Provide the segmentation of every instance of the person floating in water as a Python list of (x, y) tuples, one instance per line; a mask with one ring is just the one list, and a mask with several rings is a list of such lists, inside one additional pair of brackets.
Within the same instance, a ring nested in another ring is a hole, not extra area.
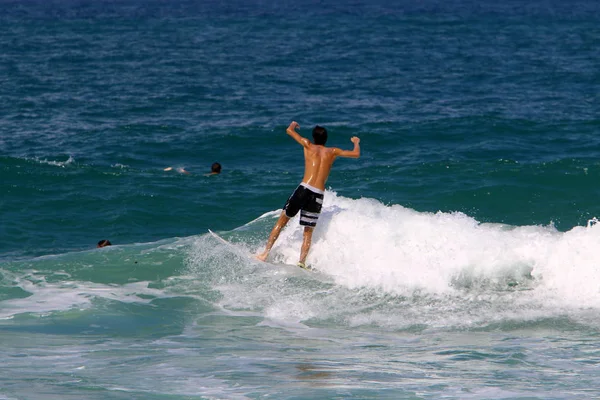
[(325, 146), (327, 139), (327, 130), (320, 126), (316, 125), (312, 132), (314, 143), (303, 137), (295, 130), (301, 127), (293, 120), (285, 132), (304, 148), (305, 168), (304, 176), (300, 184), (286, 202), (278, 220), (272, 230), (266, 244), (265, 250), (255, 257), (262, 261), (266, 260), (283, 227), (300, 211), (300, 225), (304, 226), (303, 239), (298, 267), (307, 268), (305, 262), (311, 245), (313, 230), (317, 223), (322, 206), (326, 182), (335, 159), (339, 157), (356, 158), (360, 157), (360, 140), (357, 136), (350, 138), (354, 146), (353, 150), (343, 150), (338, 148)]
[(220, 163), (216, 162), (211, 165), (211, 172), (207, 175), (213, 175), (220, 174), (222, 168)]
[[(216, 162), (211, 165), (211, 172), (204, 175), (207, 175), (205, 176), (220, 174), (222, 168), (220, 163)], [(185, 174), (190, 174), (190, 172), (186, 170), (182, 167), (176, 168), (176, 171)], [(164, 168), (164, 171), (169, 171), (173, 170), (173, 167), (168, 167)]]
[(100, 248), (110, 246), (112, 245), (110, 241), (106, 239), (102, 240), (100, 240), (97, 244), (97, 248)]
[[(186, 170), (182, 167), (178, 167), (177, 169), (176, 167), (176, 171), (180, 173), (186, 174), (190, 174), (190, 172)], [(173, 167), (168, 167), (164, 168), (164, 171), (169, 171), (173, 170)]]

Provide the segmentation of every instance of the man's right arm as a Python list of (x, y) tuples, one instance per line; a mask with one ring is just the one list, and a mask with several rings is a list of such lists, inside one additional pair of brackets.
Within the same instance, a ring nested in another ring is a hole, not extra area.
[(354, 146), (353, 150), (342, 150), (338, 148), (334, 148), (334, 154), (335, 156), (351, 158), (359, 158), (360, 156), (360, 139), (356, 136), (351, 138), (351, 140), (354, 144)]
[(308, 147), (310, 143), (310, 141), (302, 136), (295, 130), (300, 127), (298, 123), (294, 121), (292, 121), (286, 130), (286, 133), (289, 135), (300, 144), (304, 147)]

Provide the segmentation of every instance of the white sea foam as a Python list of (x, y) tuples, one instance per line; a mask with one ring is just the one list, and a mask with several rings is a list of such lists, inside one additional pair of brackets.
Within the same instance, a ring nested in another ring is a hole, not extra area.
[(111, 165), (112, 168), (125, 169), (130, 168), (130, 166), (124, 164), (118, 163), (116, 163)]
[(36, 159), (39, 163), (51, 165), (56, 166), (63, 168), (67, 165), (71, 164), (71, 163), (75, 162), (74, 158), (70, 155), (69, 155), (68, 159), (64, 161), (59, 161), (44, 159)]
[[(350, 289), (370, 288), (394, 295), (410, 295), (416, 292), (439, 295), (456, 295), (457, 291), (483, 285), (482, 295), (492, 296), (493, 289), (528, 289), (520, 294), (520, 299), (529, 298), (558, 307), (600, 307), (600, 254), (597, 250), (597, 244), (600, 240), (600, 224), (590, 224), (586, 227), (575, 227), (567, 232), (559, 232), (552, 226), (509, 226), (501, 224), (481, 223), (462, 213), (432, 213), (420, 212), (397, 205), (385, 205), (374, 199), (349, 199), (328, 191), (319, 224), (313, 235), (313, 244), (307, 262), (323, 273), (334, 277), (336, 283)], [(293, 265), (298, 260), (303, 231), (295, 217), (283, 231), (271, 254), (271, 259)]]
[[(313, 320), (342, 322), (349, 326), (374, 325), (391, 329), (460, 329), (494, 325), (515, 326), (567, 318), (571, 321), (594, 325), (600, 311), (600, 269), (596, 243), (600, 242), (600, 224), (593, 223), (561, 233), (553, 226), (513, 226), (491, 223), (482, 223), (463, 213), (420, 212), (397, 205), (386, 205), (374, 199), (351, 199), (327, 192), (320, 221), (314, 233), (311, 251), (306, 261), (320, 272), (313, 275), (294, 267), (269, 266), (251, 261), (246, 252), (259, 252), (266, 241), (265, 228), (276, 220), (279, 211), (267, 213), (237, 231), (234, 237), (240, 246), (234, 247), (215, 242), (211, 235), (201, 236), (191, 248), (188, 260), (191, 272), (223, 295), (216, 303), (225, 310), (242, 310), (262, 313), (268, 324), (291, 327)], [(270, 255), (270, 262), (295, 265), (299, 256), (303, 231), (296, 216), (282, 232)], [(257, 242), (257, 227), (261, 233)]]
[(91, 307), (93, 299), (100, 298), (127, 303), (148, 303), (157, 297), (170, 297), (160, 290), (149, 288), (147, 282), (138, 282), (121, 285), (111, 285), (88, 282), (80, 282), (65, 280), (54, 283), (46, 282), (43, 276), (34, 276), (36, 271), (32, 271), (21, 277), (14, 276), (18, 287), (31, 295), (21, 298), (14, 298), (0, 302), (0, 319), (9, 319), (18, 314), (29, 313), (43, 316), (51, 312), (62, 311), (73, 309), (86, 309)]

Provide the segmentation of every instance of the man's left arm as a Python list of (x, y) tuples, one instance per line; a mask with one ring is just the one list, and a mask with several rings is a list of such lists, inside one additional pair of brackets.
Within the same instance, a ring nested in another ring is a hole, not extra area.
[(334, 155), (337, 157), (355, 158), (359, 158), (360, 156), (360, 139), (356, 136), (351, 138), (351, 140), (354, 145), (354, 146), (353, 150), (343, 150), (338, 148), (334, 148)]

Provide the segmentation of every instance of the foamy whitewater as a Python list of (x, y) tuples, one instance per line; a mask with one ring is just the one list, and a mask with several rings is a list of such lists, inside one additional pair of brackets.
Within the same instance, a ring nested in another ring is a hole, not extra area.
[[(313, 317), (343, 319), (351, 326), (373, 324), (393, 329), (408, 329), (414, 326), (461, 329), (484, 327), (507, 320), (516, 323), (567, 315), (596, 326), (596, 322), (588, 320), (590, 310), (600, 307), (598, 255), (594, 245), (600, 238), (600, 227), (593, 223), (561, 233), (552, 226), (533, 226), (513, 227), (501, 224), (482, 224), (462, 213), (422, 213), (397, 205), (385, 205), (373, 199), (349, 199), (327, 191), (319, 226), (313, 234), (313, 244), (307, 262), (319, 272), (311, 275), (294, 270), (302, 240), (302, 228), (295, 217), (282, 232), (271, 253), (269, 261), (291, 265), (267, 268), (244, 257), (260, 250), (263, 244), (255, 231), (257, 225), (270, 225), (279, 212), (270, 213), (228, 234), (244, 250), (240, 253), (214, 241), (210, 236), (199, 238), (188, 261), (193, 272), (203, 274), (202, 268), (216, 256), (205, 247), (215, 246), (228, 257), (235, 257), (230, 276), (219, 276), (228, 283), (218, 287), (224, 293), (223, 306), (247, 309), (265, 309), (265, 316), (296, 323)], [(296, 285), (287, 281), (290, 275), (307, 284)]]
[[(161, 396), (240, 399), (268, 396), (287, 398), (328, 398), (352, 391), (366, 398), (513, 398), (532, 391), (535, 398), (590, 398), (600, 381), (593, 360), (599, 317), (598, 273), (594, 248), (600, 229), (594, 221), (563, 233), (550, 226), (512, 226), (480, 223), (463, 213), (426, 213), (368, 198), (350, 199), (328, 190), (308, 261), (317, 271), (311, 273), (295, 266), (303, 234), (296, 217), (289, 221), (266, 264), (252, 258), (262, 247), (280, 211), (276, 209), (234, 230), (218, 232), (231, 243), (224, 243), (208, 233), (144, 244), (125, 245), (5, 263), (0, 271), (3, 286), (12, 288), (13, 296), (0, 302), (0, 336), (5, 344), (0, 353), (10, 374), (4, 382), (15, 382), (17, 376), (34, 376), (55, 383), (17, 388), (26, 398), (47, 390), (50, 398), (60, 398), (65, 388), (88, 399), (87, 387), (99, 389), (107, 398)], [(572, 374), (550, 379), (555, 370), (574, 371), (586, 377), (586, 386), (565, 397), (553, 395), (572, 386)], [(28, 354), (20, 359), (19, 348)]]
[[(2, 279), (30, 295), (3, 301), (0, 319), (27, 313), (43, 316), (53, 312), (92, 308), (96, 299), (126, 303), (149, 304), (152, 300), (185, 294), (197, 298), (193, 292), (202, 288), (220, 293), (218, 304), (225, 309), (250, 310), (277, 321), (297, 324), (312, 318), (341, 320), (348, 326), (374, 325), (396, 330), (405, 330), (418, 326), (425, 330), (482, 328), (507, 321), (518, 323), (565, 316), (594, 327), (599, 323), (590, 317), (600, 306), (598, 255), (595, 244), (600, 240), (600, 226), (593, 220), (585, 227), (576, 227), (566, 232), (559, 232), (552, 225), (515, 227), (501, 224), (481, 223), (462, 213), (422, 213), (397, 205), (386, 205), (374, 199), (349, 199), (328, 190), (307, 263), (317, 271), (311, 274), (295, 267), (302, 240), (302, 229), (296, 216), (282, 232), (272, 251), (267, 264), (254, 260), (252, 255), (261, 250), (269, 230), (281, 211), (274, 210), (231, 232), (220, 233), (236, 246), (225, 245), (208, 234), (150, 244), (108, 248), (100, 254), (96, 251), (44, 257), (16, 265), (30, 267), (16, 270), (1, 269)], [(157, 287), (144, 280), (118, 285), (82, 280), (77, 277), (102, 264), (105, 273), (114, 268), (124, 269), (122, 263), (129, 264), (130, 274), (138, 273), (137, 263), (152, 257), (150, 269), (158, 269), (170, 259), (182, 259), (186, 269)]]

